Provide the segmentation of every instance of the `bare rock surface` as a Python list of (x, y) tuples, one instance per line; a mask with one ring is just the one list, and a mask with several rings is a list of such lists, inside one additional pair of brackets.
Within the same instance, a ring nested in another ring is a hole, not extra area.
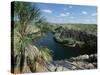
[(97, 54), (93, 54), (89, 55), (85, 54), (86, 55), (82, 55), (75, 57), (73, 57), (69, 59), (61, 60), (52, 61), (48, 66), (48, 71), (54, 72), (58, 71), (62, 71), (75, 70), (79, 70), (92, 69), (96, 69), (97, 67)]

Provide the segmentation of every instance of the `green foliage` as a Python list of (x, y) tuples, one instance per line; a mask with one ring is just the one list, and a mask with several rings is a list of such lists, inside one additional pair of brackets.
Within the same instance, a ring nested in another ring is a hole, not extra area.
[(62, 25), (56, 26), (55, 29), (54, 34), (55, 32), (54, 37), (54, 39), (58, 42), (64, 45), (73, 45), (83, 48), (81, 47), (90, 48), (94, 50), (96, 49), (96, 45), (97, 33), (97, 25), (93, 24), (95, 25), (89, 24), (70, 24), (66, 25), (68, 24), (64, 24)]
[(32, 3), (26, 2), (14, 2), (14, 12), (16, 17), (14, 18), (18, 18), (18, 20), (21, 24), (25, 24), (23, 23), (27, 24), (31, 23), (33, 21), (39, 20), (40, 16), (40, 9), (39, 9), (34, 5), (30, 4)]
[(43, 20), (36, 24), (36, 25), (41, 31), (41, 33), (46, 33), (50, 31), (52, 31), (52, 26), (47, 22)]
[[(13, 36), (14, 42), (14, 56), (17, 57), (15, 56), (20, 55), (20, 72), (24, 71), (23, 70), (24, 64), (26, 58), (25, 53), (27, 49), (27, 54), (26, 52), (27, 56), (28, 54), (27, 63), (32, 72), (33, 72), (37, 71), (35, 70), (36, 68), (35, 63), (39, 62), (37, 63), (44, 61), (42, 62), (45, 62), (40, 65), (44, 65), (44, 63), (46, 63), (49, 59), (50, 61), (51, 57), (50, 53), (47, 48), (42, 50), (41, 48), (40, 50), (35, 47), (34, 44), (32, 47), (31, 43), (32, 45), (32, 40), (39, 36), (39, 34), (37, 37), (36, 33), (37, 35), (39, 31), (40, 33), (40, 28), (41, 30), (45, 29), (44, 30), (43, 32), (49, 29), (46, 28), (48, 27), (44, 28), (45, 26), (38, 28), (35, 26), (31, 26), (37, 23), (38, 22), (44, 18), (41, 18), (40, 16), (41, 14), (40, 9), (39, 9), (34, 5), (30, 4), (32, 3), (24, 2), (14, 2), (14, 17), (15, 19), (14, 23), (15, 21), (14, 28), (14, 38)], [(34, 57), (30, 57), (30, 56), (32, 52), (32, 56)], [(41, 24), (45, 24), (44, 22), (42, 23), (38, 23)], [(31, 64), (32, 66), (32, 67), (30, 66)], [(38, 59), (39, 61), (36, 60)], [(17, 61), (16, 59), (15, 61)]]
[(50, 51), (48, 48), (44, 47), (40, 47), (39, 50), (40, 50), (40, 54), (46, 62), (50, 62), (52, 59), (51, 55), (52, 55), (51, 49)]
[(69, 29), (83, 31), (87, 31), (85, 32), (90, 33), (94, 35), (97, 35), (97, 25), (95, 24), (53, 24), (54, 32), (56, 28), (57, 29)]

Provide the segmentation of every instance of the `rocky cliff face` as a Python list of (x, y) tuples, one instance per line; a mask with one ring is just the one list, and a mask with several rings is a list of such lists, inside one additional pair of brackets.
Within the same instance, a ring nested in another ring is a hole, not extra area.
[(93, 50), (97, 50), (97, 36), (91, 33), (87, 33), (86, 31), (82, 31), (69, 29), (63, 29), (65, 30), (61, 30), (63, 31), (58, 34), (60, 35), (56, 35), (59, 33), (55, 32), (54, 36), (54, 40), (59, 43), (65, 46), (75, 47), (79, 47), (83, 49), (86, 48), (84, 49)]
[(85, 53), (85, 55), (81, 55), (76, 57), (73, 57), (69, 59), (61, 60), (53, 61), (47, 65), (47, 67), (48, 71), (53, 72), (62, 71), (75, 70), (81, 70), (92, 69), (96, 69), (97, 67), (97, 54), (86, 55)]

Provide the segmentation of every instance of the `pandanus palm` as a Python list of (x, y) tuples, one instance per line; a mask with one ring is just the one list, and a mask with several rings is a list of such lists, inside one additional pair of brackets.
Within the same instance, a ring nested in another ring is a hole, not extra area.
[[(43, 66), (46, 60), (47, 62), (46, 55), (44, 58), (44, 54), (45, 56), (46, 54), (48, 59), (50, 57), (51, 59), (50, 53), (47, 49), (45, 50), (33, 49), (35, 48), (31, 45), (32, 39), (32, 37), (27, 36), (31, 33), (27, 31), (27, 26), (28, 28), (31, 23), (35, 23), (35, 22), (40, 20), (41, 19), (40, 14), (41, 16), (40, 9), (37, 8), (34, 4), (23, 2), (14, 2), (14, 11), (15, 25), (17, 26), (14, 26), (14, 52), (15, 56), (14, 56), (15, 58), (17, 54), (18, 55), (20, 56), (20, 64), (19, 62), (20, 66), (20, 72), (22, 72), (24, 66), (25, 58), (27, 62), (27, 63), (30, 68), (31, 71), (34, 72), (36, 71), (36, 62), (41, 62), (39, 61), (43, 62)], [(32, 53), (31, 50), (33, 51), (33, 57), (30, 57), (31, 54), (29, 53)], [(27, 58), (26, 56), (25, 54), (27, 54)], [(16, 22), (17, 20), (17, 24)]]

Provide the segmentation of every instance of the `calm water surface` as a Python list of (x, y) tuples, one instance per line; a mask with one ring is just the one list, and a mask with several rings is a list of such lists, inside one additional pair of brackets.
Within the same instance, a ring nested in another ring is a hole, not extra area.
[(54, 39), (53, 38), (53, 34), (50, 32), (49, 31), (46, 35), (35, 41), (35, 44), (38, 46), (43, 46), (48, 47), (51, 51), (52, 49), (53, 55), (53, 59), (56, 60), (66, 59), (67, 57), (67, 59), (71, 57), (77, 56), (81, 54), (91, 54), (91, 51), (83, 50), (79, 48), (74, 48), (62, 46), (61, 44), (56, 43)]

